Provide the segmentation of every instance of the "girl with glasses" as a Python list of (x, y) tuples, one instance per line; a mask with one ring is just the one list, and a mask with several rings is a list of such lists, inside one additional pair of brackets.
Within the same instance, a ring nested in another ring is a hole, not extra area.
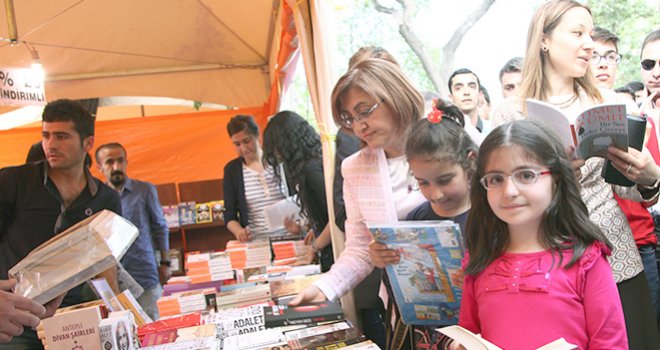
[(385, 60), (371, 58), (360, 61), (339, 79), (332, 93), (332, 110), (334, 120), (348, 132), (355, 134), (365, 145), (362, 149), (344, 160), (342, 164), (342, 174), (344, 178), (343, 191), (347, 218), (345, 222), (346, 243), (344, 251), (339, 255), (331, 269), (316, 282), (292, 300), (291, 305), (328, 300), (335, 300), (350, 291), (373, 270), (374, 265), (369, 256), (368, 244), (373, 240), (365, 222), (392, 223), (404, 218), (408, 212), (422, 203), (424, 199), (420, 192), (413, 190), (414, 185), (404, 153), (405, 136), (412, 124), (420, 118), (424, 110), (422, 97), (398, 66)]
[[(580, 184), (580, 194), (589, 212), (590, 219), (599, 227), (614, 248), (609, 260), (618, 289), (626, 320), (629, 344), (631, 349), (660, 349), (660, 343), (655, 315), (641, 259), (627, 219), (614, 197), (615, 192), (622, 198), (644, 203), (657, 199), (660, 170), (648, 152), (640, 152), (632, 148), (625, 152), (611, 147), (608, 156), (614, 167), (637, 185), (632, 187), (613, 186), (605, 182), (601, 175), (605, 159), (596, 157), (585, 160), (574, 160), (573, 164)], [(597, 89), (589, 65), (595, 48), (591, 35), (594, 27), (590, 9), (579, 2), (568, 0), (554, 0), (543, 3), (530, 21), (519, 101), (505, 101), (494, 115), (495, 124), (500, 124), (523, 118), (526, 114), (524, 102), (527, 98), (533, 98), (551, 103), (564, 110), (566, 115), (576, 115), (586, 107), (605, 102), (617, 102), (614, 92)]]
[(472, 205), (468, 218), (465, 239), (468, 255), (464, 264), (465, 277), (458, 324), (504, 349), (536, 349), (561, 337), (581, 349), (628, 349), (624, 318), (615, 283), (606, 256), (611, 250), (607, 239), (597, 225), (591, 221), (586, 207), (579, 196), (579, 185), (573, 173), (573, 169), (561, 142), (554, 132), (535, 122), (519, 121), (498, 127), (489, 134), (481, 145), (471, 183), (470, 201)]

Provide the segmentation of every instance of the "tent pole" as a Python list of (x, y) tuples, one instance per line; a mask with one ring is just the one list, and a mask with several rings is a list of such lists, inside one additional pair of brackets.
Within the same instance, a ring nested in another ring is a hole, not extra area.
[(8, 31), (10, 42), (12, 46), (18, 44), (18, 38), (16, 20), (14, 8), (14, 4), (13, 0), (5, 0), (6, 15), (7, 19)]

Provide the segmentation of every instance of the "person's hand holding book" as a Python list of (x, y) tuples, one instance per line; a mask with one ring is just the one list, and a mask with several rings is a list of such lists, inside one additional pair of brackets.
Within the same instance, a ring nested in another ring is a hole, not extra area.
[(399, 263), (400, 257), (399, 253), (395, 250), (387, 248), (387, 245), (378, 242), (374, 240), (372, 240), (369, 245), (369, 252), (371, 259), (375, 266), (382, 269), (391, 264), (395, 264)]
[(608, 147), (608, 158), (616, 169), (629, 179), (639, 185), (649, 187), (657, 187), (656, 184), (660, 177), (660, 168), (655, 162), (646, 147), (641, 151), (629, 147), (628, 152), (622, 151), (614, 147)]
[(13, 337), (23, 334), (23, 326), (31, 327), (35, 327), (39, 324), (40, 320), (46, 313), (46, 308), (38, 303), (30, 299), (15, 294), (11, 292), (12, 288), (17, 284), (15, 279), (0, 280), (0, 343), (5, 343), (11, 341)]

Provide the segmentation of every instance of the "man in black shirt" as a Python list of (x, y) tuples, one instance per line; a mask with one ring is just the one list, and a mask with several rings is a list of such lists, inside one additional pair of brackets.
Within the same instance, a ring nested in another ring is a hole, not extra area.
[[(46, 160), (13, 167), (0, 169), (0, 280), (7, 279), (8, 270), (35, 248), (55, 235), (65, 230), (74, 224), (103, 209), (109, 209), (121, 215), (121, 204), (117, 193), (97, 179), (93, 177), (84, 163), (86, 154), (94, 147), (94, 120), (90, 113), (80, 104), (71, 100), (58, 100), (48, 104), (45, 108), (42, 117), (42, 143)], [(0, 349), (37, 349), (42, 347), (33, 329), (25, 328), (22, 335), (13, 339), (10, 343), (0, 345)], [(81, 302), (80, 285), (67, 293), (62, 305), (69, 305)], [(113, 289), (118, 293), (116, 266), (100, 274), (106, 278)]]

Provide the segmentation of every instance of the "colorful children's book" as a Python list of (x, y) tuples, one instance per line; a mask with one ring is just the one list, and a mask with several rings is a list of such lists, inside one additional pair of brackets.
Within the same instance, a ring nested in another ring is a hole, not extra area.
[(545, 124), (556, 132), (561, 138), (565, 146), (574, 146), (577, 152), (577, 156), (583, 160), (594, 156), (603, 157), (607, 156), (607, 148), (611, 145), (625, 151), (628, 149), (628, 128), (626, 108), (625, 104), (603, 104), (591, 107), (581, 112), (576, 116), (568, 116), (561, 110), (552, 104), (533, 99), (526, 99), (529, 120), (537, 120)]
[(197, 203), (196, 206), (196, 223), (203, 223), (212, 222), (211, 209), (210, 203)]
[(382, 225), (366, 223), (376, 241), (386, 244), (391, 249), (397, 250), (401, 257), (399, 264), (386, 266), (386, 270), (403, 323), (409, 325), (448, 325), (457, 323), (460, 305), (462, 281), (461, 261), (464, 255), (463, 242), (458, 224), (451, 221), (401, 221), (395, 224)]
[(181, 226), (195, 224), (196, 222), (196, 204), (193, 200), (189, 202), (183, 202), (178, 204), (179, 221)]
[(176, 228), (180, 227), (179, 214), (178, 205), (164, 205), (163, 207), (162, 205), (163, 214), (169, 228)]
[(212, 201), (210, 202), (212, 221), (215, 222), (220, 221), (224, 221), (223, 213), (225, 208), (224, 207), (224, 200), (219, 200), (217, 201)]
[[(453, 339), (458, 342), (467, 350), (502, 350), (501, 348), (483, 338), (479, 335), (457, 325), (453, 325), (437, 329), (437, 331)], [(577, 346), (569, 343), (563, 338), (560, 338), (535, 350), (568, 350), (577, 349)]]

